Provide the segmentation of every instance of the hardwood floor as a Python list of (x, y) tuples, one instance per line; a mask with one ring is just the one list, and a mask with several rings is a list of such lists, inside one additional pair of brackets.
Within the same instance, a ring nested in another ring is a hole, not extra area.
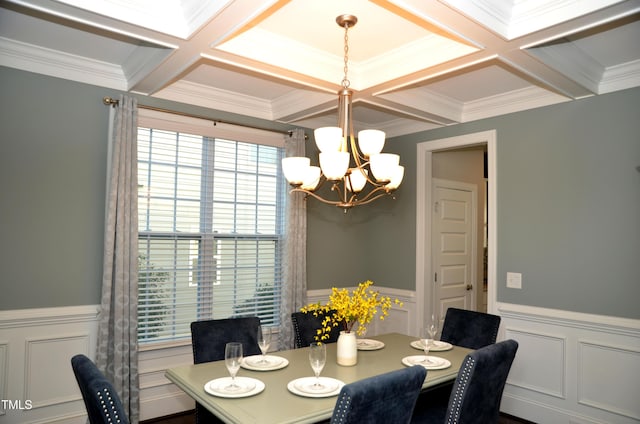
[[(140, 424), (195, 424), (194, 411), (189, 411), (191, 412), (187, 412), (170, 416), (158, 418), (151, 420), (144, 421)], [(498, 424), (535, 424), (535, 423), (511, 416), (505, 414), (501, 414)]]

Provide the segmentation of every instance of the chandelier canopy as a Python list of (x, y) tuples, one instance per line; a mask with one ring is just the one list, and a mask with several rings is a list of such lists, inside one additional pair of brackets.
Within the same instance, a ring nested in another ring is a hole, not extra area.
[[(344, 77), (342, 81), (342, 87), (338, 92), (338, 126), (318, 128), (314, 132), (315, 141), (319, 151), (319, 166), (312, 166), (308, 157), (289, 157), (282, 160), (283, 171), (286, 179), (293, 188), (290, 193), (300, 192), (313, 197), (324, 203), (343, 208), (345, 212), (355, 206), (367, 204), (381, 197), (392, 194), (401, 184), (404, 174), (404, 167), (399, 165), (399, 154), (381, 153), (385, 140), (385, 132), (373, 129), (358, 131), (357, 144), (354, 135), (352, 111), (352, 99), (353, 95), (348, 78), (348, 30), (358, 22), (355, 15), (341, 15), (336, 18), (338, 25), (344, 28)], [(331, 191), (336, 193), (336, 200), (325, 199), (315, 191), (326, 181), (332, 182)]]

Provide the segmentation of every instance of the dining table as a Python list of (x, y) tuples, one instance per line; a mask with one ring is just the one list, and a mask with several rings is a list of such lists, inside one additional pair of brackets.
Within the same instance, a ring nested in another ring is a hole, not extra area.
[[(277, 360), (281, 364), (275, 369), (263, 370), (256, 367), (240, 368), (236, 378), (255, 379), (259, 384), (255, 392), (237, 396), (218, 396), (211, 390), (213, 381), (230, 376), (224, 360), (205, 363), (180, 366), (168, 369), (165, 374), (167, 378), (196, 401), (226, 423), (262, 423), (267, 424), (312, 423), (330, 420), (338, 394), (314, 396), (308, 396), (295, 390), (291, 383), (314, 375), (309, 360), (309, 347), (268, 353), (269, 358)], [(357, 364), (353, 366), (341, 366), (336, 363), (336, 343), (326, 344), (326, 363), (321, 372), (321, 377), (337, 380), (346, 384), (399, 369), (413, 364), (407, 361), (414, 360), (425, 353), (419, 348), (421, 342), (418, 338), (398, 333), (389, 333), (370, 337), (365, 340), (358, 352)], [(443, 360), (445, 366), (430, 370), (427, 365), (427, 375), (422, 388), (423, 392), (444, 384), (453, 382), (465, 357), (472, 350), (457, 346), (450, 346), (448, 350), (430, 352), (429, 355)]]

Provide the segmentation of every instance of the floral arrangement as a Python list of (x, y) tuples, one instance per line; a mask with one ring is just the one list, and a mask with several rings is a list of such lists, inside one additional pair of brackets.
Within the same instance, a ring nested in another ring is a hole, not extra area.
[[(327, 303), (323, 305), (319, 303), (311, 304), (301, 308), (301, 312), (324, 316), (322, 323), (322, 328), (318, 329), (315, 337), (316, 341), (322, 341), (328, 339), (332, 328), (342, 325), (345, 332), (351, 332), (357, 322), (357, 335), (361, 336), (366, 333), (366, 327), (380, 310), (380, 319), (383, 321), (392, 305), (392, 300), (387, 296), (380, 296), (378, 292), (371, 289), (373, 281), (365, 281), (350, 293), (348, 289), (339, 289), (334, 287)], [(402, 306), (402, 302), (395, 298), (393, 303)]]

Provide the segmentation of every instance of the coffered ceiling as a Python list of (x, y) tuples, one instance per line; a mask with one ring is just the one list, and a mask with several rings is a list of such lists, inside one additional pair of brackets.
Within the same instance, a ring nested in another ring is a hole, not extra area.
[(101, 86), (310, 128), (336, 124), (337, 91), (343, 78), (343, 30), (334, 20), (340, 14), (355, 14), (359, 21), (349, 32), (349, 80), (354, 93), (355, 129), (378, 128), (394, 136), (611, 92), (640, 85), (640, 0), (283, 0), (0, 0), (0, 65)]

